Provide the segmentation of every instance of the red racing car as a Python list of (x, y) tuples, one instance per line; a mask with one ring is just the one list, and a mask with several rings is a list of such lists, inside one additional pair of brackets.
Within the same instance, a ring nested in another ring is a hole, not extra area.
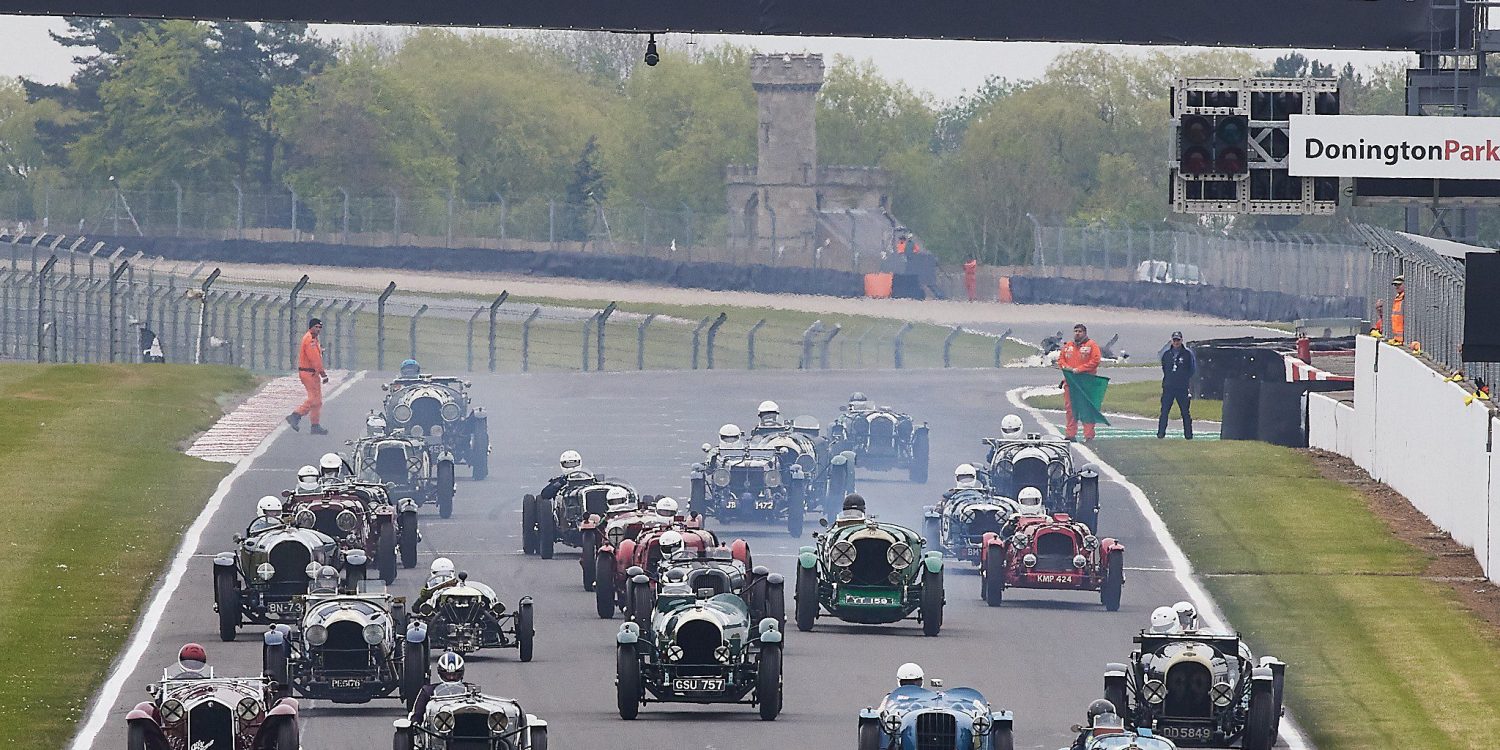
[[(617, 546), (607, 545), (599, 548), (595, 555), (596, 576), (595, 589), (597, 614), (604, 619), (611, 619), (617, 609), (628, 612), (631, 603), (627, 597), (627, 582), (639, 575), (646, 577), (648, 582), (654, 584), (663, 559), (662, 538), (671, 531), (681, 537), (680, 549), (706, 551), (719, 546), (717, 537), (710, 531), (701, 527), (701, 516), (689, 519), (677, 518), (668, 526), (646, 526), (641, 528), (637, 537), (622, 539)], [(736, 540), (736, 557), (749, 566), (749, 544)]]
[(984, 534), (981, 549), (981, 595), (989, 606), (1000, 606), (1005, 588), (1024, 588), (1098, 591), (1102, 603), (1109, 612), (1119, 610), (1124, 577), (1123, 545), (1113, 538), (1097, 539), (1086, 525), (1062, 513), (1049, 516), (1022, 516), (1014, 519), (1014, 530), (1007, 538), (993, 532)]

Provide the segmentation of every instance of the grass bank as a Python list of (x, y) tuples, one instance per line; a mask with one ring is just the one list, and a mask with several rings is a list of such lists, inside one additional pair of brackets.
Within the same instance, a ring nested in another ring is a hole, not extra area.
[(1496, 695), (1500, 695), (1500, 638), (1443, 583), (1422, 576), (1434, 557), (1396, 537), (1356, 489), (1323, 477), (1308, 453), (1255, 442), (1194, 443), (1120, 440), (1095, 443), (1101, 455), (1144, 489), (1227, 615), (1260, 654), (1273, 654), (1289, 663), (1287, 702), (1319, 750), (1363, 750), (1376, 747), (1469, 748), (1489, 746), (1500, 729)]
[(0, 483), (6, 488), (0, 547), (0, 690), (0, 747), (46, 748), (63, 746), (133, 626), (139, 608), (180, 535), (230, 466), (188, 457), (180, 452), (182, 441), (212, 424), (221, 412), (219, 400), (247, 390), (254, 384), (245, 370), (224, 367), (4, 364), (0, 370)]
[[(1111, 383), (1106, 393), (1104, 407), (1107, 412), (1128, 414), (1154, 419), (1159, 416), (1161, 389), (1159, 380), (1147, 380), (1129, 383)], [(1222, 400), (1193, 399), (1191, 409), (1195, 420), (1222, 421)], [(1036, 408), (1062, 410), (1064, 406), (1061, 394), (1033, 397), (1027, 401)], [(1171, 411), (1171, 420), (1180, 420), (1180, 410), (1174, 405)], [(1109, 375), (1105, 369), (1102, 374)]]

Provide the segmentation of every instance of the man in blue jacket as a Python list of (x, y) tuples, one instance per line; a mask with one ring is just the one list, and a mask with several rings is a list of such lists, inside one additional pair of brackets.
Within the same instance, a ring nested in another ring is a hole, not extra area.
[(1193, 352), (1184, 345), (1182, 333), (1174, 330), (1169, 344), (1160, 351), (1160, 361), (1163, 372), (1161, 406), (1158, 424), (1158, 439), (1165, 438), (1171, 406), (1175, 402), (1178, 406), (1182, 417), (1185, 439), (1192, 439), (1192, 422), (1190, 412), (1190, 382), (1196, 371), (1196, 358)]

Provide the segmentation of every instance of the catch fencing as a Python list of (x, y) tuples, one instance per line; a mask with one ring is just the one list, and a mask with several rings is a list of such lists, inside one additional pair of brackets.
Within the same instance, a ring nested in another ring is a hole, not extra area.
[(291, 286), (233, 281), (208, 265), (167, 261), (81, 238), (50, 234), (0, 234), (0, 357), (37, 362), (143, 362), (157, 353), (164, 362), (232, 364), (266, 372), (291, 369), (308, 318), (323, 319), (325, 363), (335, 368), (393, 370), (406, 358), (417, 359), (434, 372), (510, 372), (693, 369), (781, 369), (991, 367), (1025, 354), (1005, 349), (1006, 337), (913, 323), (864, 321), (848, 331), (837, 321), (732, 316), (726, 312), (700, 317), (622, 311), (613, 303), (601, 309), (519, 302), (504, 294), (483, 303), (457, 297), (399, 292), (394, 280), (381, 293), (322, 288), (307, 277)]

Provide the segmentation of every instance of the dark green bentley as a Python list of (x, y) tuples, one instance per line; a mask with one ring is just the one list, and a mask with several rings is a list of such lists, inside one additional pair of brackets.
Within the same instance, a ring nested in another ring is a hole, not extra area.
[(828, 529), (815, 535), (816, 546), (801, 547), (795, 589), (795, 611), (798, 630), (811, 631), (817, 618), (826, 613), (847, 622), (866, 624), (893, 623), (915, 615), (927, 636), (936, 636), (941, 629), (944, 598), (942, 556), (938, 551), (925, 552), (925, 541), (917, 532), (896, 524), (880, 522), (858, 511), (843, 511)]

